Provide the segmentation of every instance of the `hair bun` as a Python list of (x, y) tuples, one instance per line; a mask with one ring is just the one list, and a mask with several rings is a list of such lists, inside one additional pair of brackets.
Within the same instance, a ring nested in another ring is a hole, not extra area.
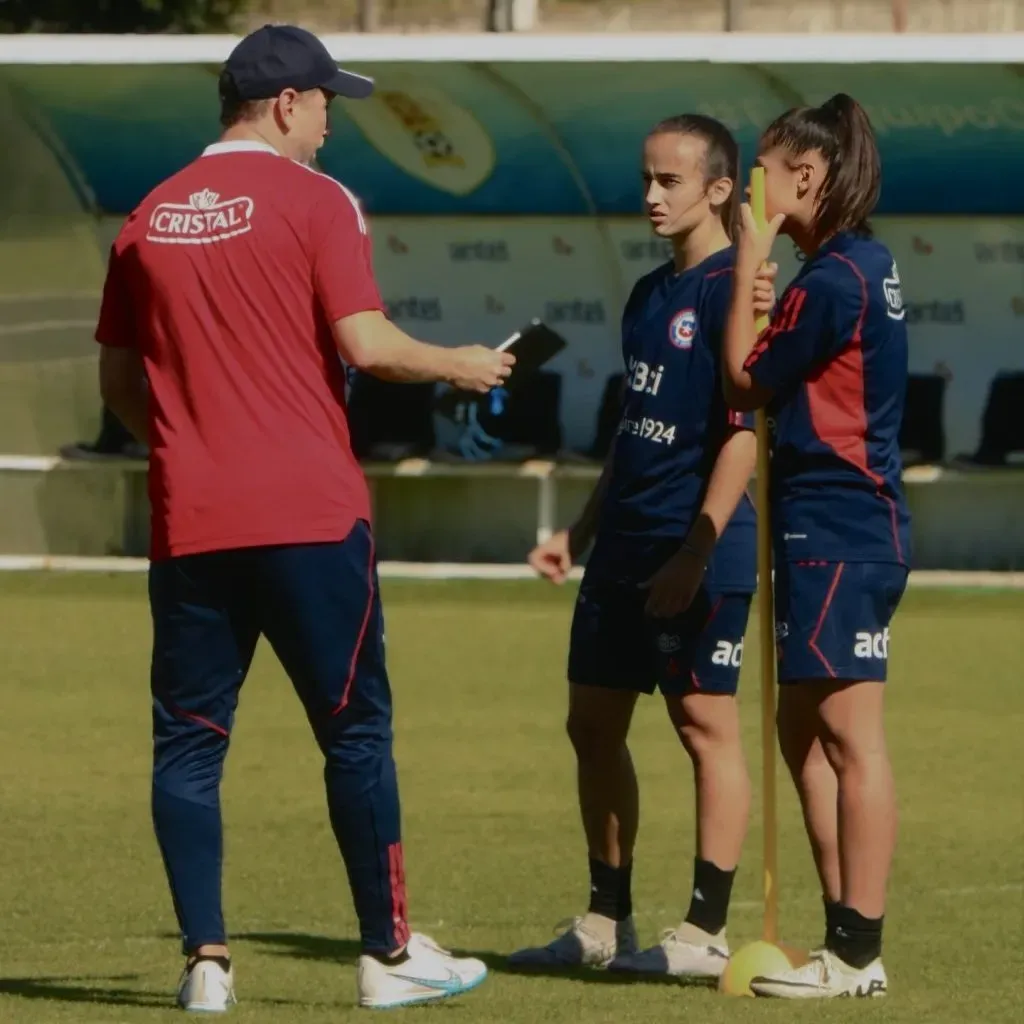
[(819, 109), (824, 113), (837, 118), (841, 118), (849, 115), (857, 108), (857, 102), (850, 95), (843, 93), (837, 93), (824, 102)]

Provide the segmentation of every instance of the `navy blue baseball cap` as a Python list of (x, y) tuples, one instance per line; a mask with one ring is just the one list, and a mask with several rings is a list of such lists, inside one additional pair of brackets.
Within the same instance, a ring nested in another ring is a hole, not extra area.
[(237, 44), (225, 63), (222, 76), (222, 91), (229, 88), (236, 98), (243, 100), (257, 100), (273, 98), (289, 87), (303, 92), (319, 88), (335, 95), (353, 99), (362, 99), (371, 95), (374, 88), (373, 79), (340, 69), (322, 42), (313, 34), (296, 26), (268, 24), (248, 35)]

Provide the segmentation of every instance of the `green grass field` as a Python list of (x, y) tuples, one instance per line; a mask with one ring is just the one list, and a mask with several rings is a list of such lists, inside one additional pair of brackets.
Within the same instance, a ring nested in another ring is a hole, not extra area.
[[(596, 973), (574, 978), (529, 978), (506, 973), (502, 955), (524, 943), (547, 939), (560, 918), (580, 912), (586, 899), (586, 864), (574, 799), (573, 762), (564, 734), (564, 662), (573, 591), (527, 584), (384, 584), (396, 715), (412, 924), (445, 944), (484, 956), (493, 974), (482, 990), (445, 1006), (403, 1012), (485, 1024), (555, 1021), (881, 1021), (897, 1024), (1018, 1024), (1024, 1016), (1024, 644), (1024, 594), (910, 592), (895, 626), (889, 724), (903, 819), (889, 907), (886, 953), (892, 992), (883, 1003), (796, 1004), (727, 999), (711, 991), (654, 983), (621, 984)], [(4, 644), (0, 906), (0, 1022), (133, 1024), (167, 1018), (180, 964), (173, 919), (148, 816), (148, 611), (141, 577), (0, 577), (0, 619)], [(243, 696), (225, 781), (226, 899), (241, 1001), (232, 1018), (247, 1022), (335, 1022), (354, 1019), (354, 919), (326, 816), (319, 761), (297, 701), (273, 658), (262, 647)], [(635, 874), (638, 925), (646, 942), (679, 921), (687, 904), (692, 852), (691, 773), (655, 699), (639, 710), (632, 742), (642, 786), (642, 822)], [(820, 903), (789, 783), (780, 784), (782, 929), (786, 940), (806, 946), (820, 937)], [(758, 807), (729, 927), (734, 944), (756, 937), (760, 926)], [(752, 766), (759, 765), (754, 636), (747, 649), (745, 712)]]

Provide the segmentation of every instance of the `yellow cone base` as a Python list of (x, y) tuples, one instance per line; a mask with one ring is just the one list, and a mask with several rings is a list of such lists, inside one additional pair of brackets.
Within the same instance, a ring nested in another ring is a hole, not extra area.
[(733, 953), (728, 964), (719, 981), (719, 991), (729, 996), (754, 997), (750, 988), (750, 981), (755, 977), (773, 974), (799, 966), (808, 961), (807, 953), (786, 946), (759, 940), (743, 947)]

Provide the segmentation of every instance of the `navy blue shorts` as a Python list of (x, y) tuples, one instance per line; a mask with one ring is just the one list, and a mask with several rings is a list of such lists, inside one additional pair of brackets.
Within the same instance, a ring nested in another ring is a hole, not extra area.
[(651, 695), (657, 686), (663, 694), (676, 696), (696, 692), (733, 694), (737, 691), (751, 596), (745, 593), (712, 593), (703, 588), (685, 613), (673, 619), (652, 619), (643, 610), (648, 595), (633, 583), (588, 581), (585, 575), (579, 591), (571, 629), (568, 677), (573, 684), (614, 688)]
[(886, 563), (820, 562), (783, 562), (775, 568), (776, 635), (780, 683), (808, 680), (886, 681), (889, 652), (889, 626), (907, 585), (908, 571), (904, 565)]
[(372, 535), (366, 522), (358, 521), (344, 541), (235, 549), (176, 557), (152, 563), (149, 580), (154, 639), (151, 675), (157, 738), (198, 723), (226, 737), (230, 732), (239, 694), (261, 635), (265, 636), (292, 681), (322, 748), (329, 745), (338, 725), (352, 726), (379, 741), (391, 738), (391, 692), (384, 659), (384, 627), (378, 589)]

